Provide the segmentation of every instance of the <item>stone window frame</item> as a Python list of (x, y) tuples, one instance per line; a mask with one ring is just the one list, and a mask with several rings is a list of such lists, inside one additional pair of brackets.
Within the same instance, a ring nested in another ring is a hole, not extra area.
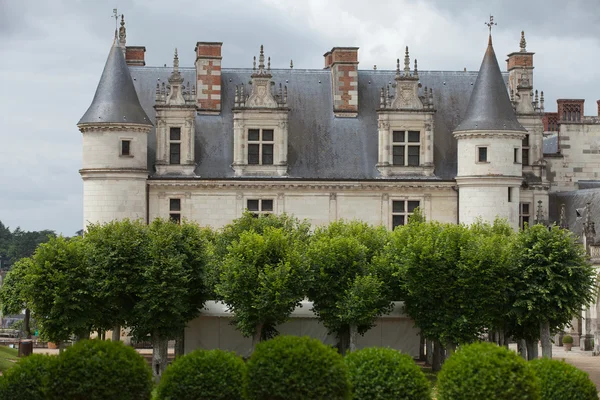
[[(275, 212), (275, 198), (259, 197), (257, 198), (245, 198), (245, 210), (249, 211), (255, 217), (271, 215)], [(256, 202), (257, 207), (250, 207), (250, 202)], [(265, 202), (267, 203), (267, 207), (265, 207)], [(268, 205), (270, 201), (270, 208)]]
[[(390, 227), (393, 231), (397, 226), (401, 226), (405, 225), (408, 221), (408, 217), (414, 214), (414, 210), (418, 208), (422, 209), (423, 203), (423, 199), (411, 198), (390, 198)], [(398, 203), (403, 203), (402, 210), (395, 207)], [(401, 223), (395, 224), (395, 217), (403, 217), (396, 219), (396, 221), (402, 221)]]
[[(477, 145), (476, 148), (475, 156), (476, 160), (475, 159), (476, 163), (482, 164), (486, 164), (490, 163), (489, 158), (489, 145)], [(485, 160), (482, 160), (481, 153), (481, 149), (485, 149)]]
[[(520, 202), (519, 205), (519, 227), (524, 230), (524, 225), (526, 222), (529, 226), (530, 225), (531, 217), (532, 217), (531, 212), (531, 203), (529, 202)], [(527, 209), (525, 213), (525, 207), (523, 206), (527, 206)]]
[(168, 197), (169, 215), (169, 220), (173, 222), (175, 222), (179, 224), (181, 223), (182, 211), (182, 201), (181, 197), (170, 197), (169, 199)]
[[(246, 130), (246, 142), (247, 146), (246, 155), (247, 164), (255, 166), (256, 165), (262, 165), (269, 166), (274, 165), (275, 161), (275, 155), (276, 139), (275, 141), (276, 132), (275, 128), (269, 127), (248, 127)], [(250, 145), (258, 145), (259, 150), (258, 159), (258, 163), (250, 163)], [(270, 155), (271, 157), (271, 162), (266, 164), (263, 162), (264, 148), (265, 145), (269, 146), (270, 144), (272, 150)], [(258, 131), (258, 140), (250, 140), (250, 131)], [(271, 140), (264, 140), (264, 131), (270, 131), (272, 136), (271, 135)]]
[(514, 160), (514, 164), (521, 164), (522, 162), (522, 152), (520, 147), (514, 147), (513, 152)]
[[(133, 138), (127, 137), (123, 137), (119, 138), (119, 155), (120, 157), (133, 158), (134, 156), (132, 150), (133, 150), (132, 146), (133, 140)], [(127, 154), (124, 154), (124, 142), (128, 142), (128, 150)]]
[[(390, 132), (392, 146), (391, 147), (391, 165), (397, 167), (419, 167), (422, 165), (421, 150), (423, 133), (421, 130), (407, 129), (391, 129)], [(409, 148), (417, 148), (418, 164), (410, 164), (410, 157), (415, 157), (415, 155), (410, 155)], [(394, 159), (396, 156), (395, 149), (402, 149), (403, 163), (396, 163)], [(417, 133), (418, 137), (418, 141), (411, 141), (410, 136), (411, 133)], [(395, 137), (397, 133), (402, 133), (403, 135), (402, 141), (396, 141)]]
[[(171, 165), (181, 165), (182, 130), (182, 126), (169, 126), (168, 131), (168, 141), (169, 145), (168, 150), (168, 159), (169, 157), (168, 164)], [(174, 145), (179, 145), (179, 162), (177, 163), (172, 162), (172, 155), (171, 146)], [(179, 129), (179, 139), (172, 139), (173, 129)]]

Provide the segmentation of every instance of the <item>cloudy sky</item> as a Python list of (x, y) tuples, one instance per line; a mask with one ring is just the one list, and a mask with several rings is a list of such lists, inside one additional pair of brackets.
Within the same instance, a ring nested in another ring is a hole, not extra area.
[(113, 38), (114, 24), (111, 16), (114, 6), (126, 16), (128, 45), (145, 45), (147, 65), (171, 64), (174, 47), (178, 47), (182, 66), (193, 66), (195, 42), (200, 41), (223, 41), (223, 67), (248, 67), (260, 44), (264, 44), (275, 67), (288, 67), (291, 58), (296, 68), (322, 68), (324, 52), (335, 46), (359, 46), (360, 68), (391, 69), (407, 44), (423, 70), (478, 70), (487, 41), (487, 27), (483, 26), (490, 13), (495, 16), (494, 45), (498, 56), (517, 51), (521, 30), (525, 30), (528, 50), (535, 52), (535, 86), (546, 93), (546, 111), (554, 111), (556, 98), (585, 98), (588, 116), (596, 113), (596, 100), (600, 98), (600, 16), (597, 0), (573, 0), (569, 2), (550, 0), (222, 0), (215, 2), (204, 0), (0, 0), (0, 220), (12, 228), (19, 226), (28, 230), (52, 229), (70, 236), (82, 227), (82, 185), (78, 170), (81, 164), (81, 135), (75, 125), (91, 102)]

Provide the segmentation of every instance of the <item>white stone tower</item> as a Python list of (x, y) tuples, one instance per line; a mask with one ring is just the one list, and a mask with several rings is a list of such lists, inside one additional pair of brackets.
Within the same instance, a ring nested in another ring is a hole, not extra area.
[(79, 122), (78, 127), (83, 136), (83, 156), (81, 174), (83, 181), (84, 203), (84, 228), (90, 223), (106, 222), (115, 219), (147, 219), (147, 206), (146, 183), (148, 176), (147, 153), (147, 136), (153, 125), (141, 106), (120, 46), (116, 37), (106, 63), (92, 103)]
[(519, 192), (522, 181), (522, 166), (520, 162), (522, 141), (527, 132), (518, 121), (510, 101), (506, 85), (501, 73), (493, 47), (490, 35), (487, 49), (483, 59), (464, 119), (454, 131), (454, 136), (458, 142), (458, 168), (456, 180), (459, 188), (459, 222), (469, 224), (480, 218), (492, 222), (496, 217), (505, 218), (515, 230), (519, 226)]

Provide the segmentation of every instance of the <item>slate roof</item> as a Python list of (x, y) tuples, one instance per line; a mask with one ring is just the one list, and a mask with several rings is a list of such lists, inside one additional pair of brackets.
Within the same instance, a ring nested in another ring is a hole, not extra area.
[[(288, 86), (289, 125), (288, 140), (288, 178), (305, 179), (380, 179), (376, 166), (378, 159), (377, 109), (379, 105), (380, 88), (394, 82), (395, 71), (375, 70), (359, 70), (359, 110), (357, 118), (334, 118), (331, 85), (331, 70), (273, 69), (271, 73), (277, 86), (281, 83)], [(436, 178), (406, 177), (401, 179), (453, 179), (456, 174), (457, 155), (456, 141), (451, 134), (464, 115), (478, 72), (419, 71), (419, 77), (423, 87), (433, 88), (434, 104), (437, 111), (434, 117), (434, 157)], [(233, 115), (232, 111), (235, 86), (241, 83), (248, 84), (252, 69), (222, 69), (222, 110), (220, 115), (196, 115), (196, 174), (203, 178), (221, 179), (235, 177), (231, 166), (233, 159)], [(157, 81), (166, 82), (171, 72), (171, 67), (145, 67), (129, 66), (143, 108), (154, 122), (155, 89)], [(149, 136), (148, 159), (152, 174), (155, 157), (155, 135), (153, 130)], [(186, 82), (195, 82), (195, 68), (179, 68)]]
[(546, 154), (554, 154), (558, 153), (558, 134), (554, 134), (550, 136), (544, 136), (543, 141), (543, 153)]
[[(146, 113), (141, 106), (121, 48), (115, 38), (112, 46), (101, 77), (92, 103), (86, 112), (77, 124), (94, 123), (121, 123), (125, 122), (137, 124), (150, 125), (151, 123)], [(149, 116), (154, 113), (148, 113)]]
[(490, 130), (499, 131), (526, 131), (518, 121), (509, 97), (505, 81), (500, 70), (498, 62), (493, 48), (491, 36), (490, 36), (487, 49), (482, 62), (474, 89), (470, 98), (468, 107), (464, 118), (456, 129), (458, 131)]
[(590, 210), (591, 220), (595, 222), (600, 221), (600, 182), (596, 181), (595, 188), (580, 189), (575, 191), (552, 193), (550, 195), (549, 207), (550, 221), (558, 223), (562, 204), (565, 204), (565, 211), (567, 219), (568, 228), (575, 234), (580, 235), (583, 233), (583, 224), (585, 221), (585, 212), (581, 217), (577, 217), (576, 209), (583, 210), (588, 202), (590, 205)]

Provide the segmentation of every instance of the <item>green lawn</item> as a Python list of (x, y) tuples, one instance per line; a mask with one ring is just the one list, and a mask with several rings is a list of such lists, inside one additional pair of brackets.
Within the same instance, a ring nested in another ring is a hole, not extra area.
[(0, 346), (0, 372), (2, 372), (9, 368), (13, 366), (16, 361), (18, 361), (18, 350), (14, 349), (4, 346)]

